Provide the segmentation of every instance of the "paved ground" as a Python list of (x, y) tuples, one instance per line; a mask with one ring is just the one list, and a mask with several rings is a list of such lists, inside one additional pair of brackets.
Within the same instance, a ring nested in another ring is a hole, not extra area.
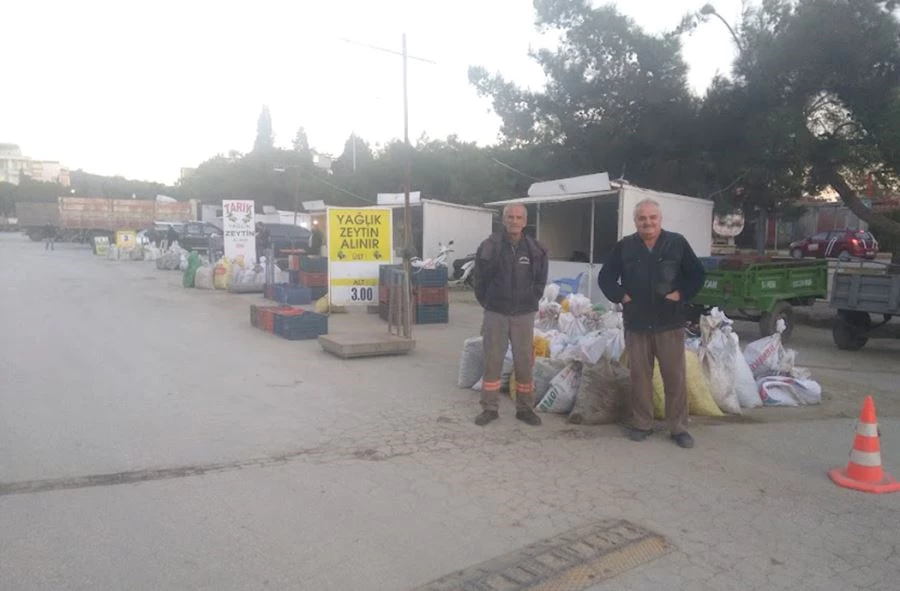
[[(827, 468), (845, 464), (862, 395), (876, 394), (886, 463), (900, 473), (900, 396), (896, 392), (900, 344), (881, 340), (852, 355), (836, 351), (824, 329), (798, 328), (794, 345), (825, 387), (827, 401), (819, 408), (757, 410), (740, 419), (695, 422), (696, 449), (679, 450), (662, 435), (640, 445), (626, 441), (616, 427), (573, 427), (552, 416), (537, 430), (515, 422), (511, 404), (503, 405), (501, 421), (484, 430), (473, 425), (477, 396), (454, 387), (461, 340), (478, 332), (478, 309), (461, 301), (453, 304), (450, 327), (418, 327), (416, 353), (405, 358), (341, 361), (322, 354), (314, 343), (291, 343), (249, 328), (248, 304), (259, 297), (181, 289), (178, 273), (157, 271), (151, 263), (110, 262), (92, 257), (86, 249), (64, 244), (53, 254), (15, 236), (1, 235), (0, 246), (7, 272), (1, 292), (3, 381), (0, 390), (0, 492), (0, 589), (224, 589), (403, 590), (600, 518), (622, 518), (666, 536), (676, 550), (595, 589), (895, 589), (900, 570), (896, 524), (900, 522), (900, 495), (876, 497), (835, 488), (825, 476)], [(380, 326), (376, 318), (356, 314), (332, 317), (332, 332)], [(754, 327), (746, 325), (741, 336), (755, 338)], [(45, 492), (9, 494), (32, 487)]]

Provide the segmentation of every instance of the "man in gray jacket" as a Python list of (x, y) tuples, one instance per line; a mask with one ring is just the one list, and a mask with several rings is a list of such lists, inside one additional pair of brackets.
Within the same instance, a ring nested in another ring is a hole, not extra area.
[(483, 426), (498, 418), (499, 398), (503, 362), (510, 344), (512, 348), (516, 381), (516, 418), (532, 426), (541, 425), (541, 419), (534, 413), (532, 365), (534, 319), (548, 276), (548, 255), (546, 249), (536, 240), (524, 234), (528, 212), (523, 204), (510, 204), (503, 209), (504, 231), (493, 235), (481, 243), (477, 251), (473, 273), (476, 298), (485, 311), (482, 329), (485, 359), (481, 404), (483, 411), (475, 420), (476, 425)]

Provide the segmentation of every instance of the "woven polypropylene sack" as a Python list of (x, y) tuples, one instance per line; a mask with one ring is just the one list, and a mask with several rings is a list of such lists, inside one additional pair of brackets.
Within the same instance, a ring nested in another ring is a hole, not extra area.
[[(697, 416), (720, 417), (725, 415), (719, 408), (714, 399), (702, 371), (698, 355), (686, 349), (685, 353), (686, 371), (686, 380), (689, 410), (689, 414)], [(654, 365), (653, 386), (654, 391), (653, 398), (655, 419), (665, 419), (665, 402), (664, 387), (658, 362)]]
[(458, 387), (463, 388), (472, 388), (483, 375), (484, 367), (484, 359), (483, 338), (479, 336), (467, 339), (464, 343), (461, 353), (458, 372)]
[(598, 363), (584, 366), (582, 376), (574, 406), (568, 417), (568, 423), (593, 425), (616, 423), (622, 418), (627, 409), (631, 391), (630, 371), (616, 360), (601, 359)]

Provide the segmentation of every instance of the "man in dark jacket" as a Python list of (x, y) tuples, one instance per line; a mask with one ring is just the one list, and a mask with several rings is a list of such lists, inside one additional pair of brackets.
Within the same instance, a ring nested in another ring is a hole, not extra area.
[(705, 277), (705, 269), (682, 234), (662, 230), (662, 214), (658, 203), (649, 198), (637, 203), (634, 212), (634, 220), (638, 232), (622, 239), (616, 246), (604, 264), (598, 278), (599, 287), (612, 303), (623, 303), (623, 315), (632, 386), (630, 438), (635, 441), (643, 441), (653, 430), (653, 385), (654, 359), (658, 360), (665, 391), (665, 413), (671, 436), (680, 447), (691, 448), (694, 441), (687, 431), (688, 407), (685, 369), (685, 344), (684, 329), (687, 319), (686, 305), (702, 287)]
[(516, 418), (532, 426), (540, 425), (542, 420), (534, 413), (532, 365), (534, 318), (547, 281), (549, 260), (546, 249), (536, 240), (523, 234), (527, 219), (527, 210), (521, 203), (505, 206), (503, 213), (505, 231), (491, 235), (477, 249), (473, 273), (476, 298), (485, 311), (482, 329), (485, 360), (481, 404), (483, 411), (475, 420), (476, 425), (483, 426), (498, 418), (499, 398), (503, 362), (510, 344), (512, 349), (516, 382)]

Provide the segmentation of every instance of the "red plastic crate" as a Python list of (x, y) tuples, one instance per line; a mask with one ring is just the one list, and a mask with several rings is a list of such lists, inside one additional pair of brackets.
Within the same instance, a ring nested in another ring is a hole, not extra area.
[(416, 305), (433, 306), (445, 305), (449, 303), (449, 292), (446, 288), (434, 287), (417, 287), (414, 292), (415, 302)]
[(328, 287), (328, 273), (311, 273), (303, 271), (299, 271), (299, 285), (306, 287)]

